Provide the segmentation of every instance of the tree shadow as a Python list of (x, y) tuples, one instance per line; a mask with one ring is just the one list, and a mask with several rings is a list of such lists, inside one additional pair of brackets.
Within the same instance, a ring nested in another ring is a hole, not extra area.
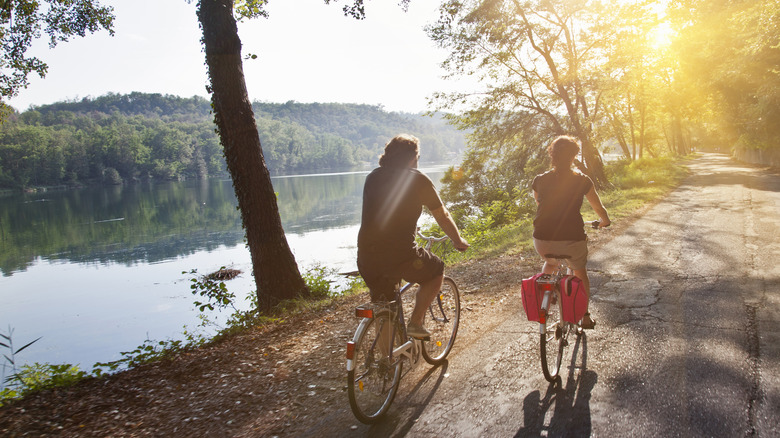
[[(524, 398), (523, 405), (523, 426), (516, 432), (515, 437), (565, 436), (569, 437), (590, 436), (591, 428), (590, 398), (598, 377), (596, 373), (586, 368), (587, 356), (587, 336), (584, 334), (577, 338), (572, 352), (572, 356), (565, 383), (559, 375), (557, 380), (549, 384), (543, 398), (539, 390), (533, 391)], [(548, 424), (544, 424), (550, 410), (553, 409)], [(577, 360), (581, 349), (581, 365), (577, 367)]]

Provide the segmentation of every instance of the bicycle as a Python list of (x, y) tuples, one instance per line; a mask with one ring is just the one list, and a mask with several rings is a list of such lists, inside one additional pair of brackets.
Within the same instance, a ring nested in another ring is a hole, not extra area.
[[(540, 353), (542, 369), (545, 379), (550, 382), (554, 382), (558, 377), (564, 350), (568, 344), (568, 337), (573, 331), (578, 338), (584, 332), (580, 321), (574, 323), (563, 320), (563, 302), (560, 289), (561, 281), (568, 275), (572, 274), (566, 262), (570, 255), (546, 254), (545, 258), (556, 260), (558, 265), (554, 273), (541, 275), (536, 281), (537, 288), (541, 289), (544, 293), (542, 300), (539, 317), (540, 345)], [(594, 228), (599, 228), (600, 221), (586, 222)]]
[[(428, 364), (436, 366), (444, 362), (451, 350), (457, 334), (460, 315), (460, 297), (456, 282), (445, 275), (441, 290), (426, 312), (426, 327), (432, 335), (424, 341), (407, 336), (404, 314), (406, 310), (402, 300), (404, 296), (416, 291), (419, 286), (413, 283), (408, 283), (402, 287), (396, 286), (394, 301), (369, 303), (356, 307), (356, 316), (362, 318), (351, 341), (347, 342), (347, 366), (348, 392), (351, 409), (358, 420), (367, 424), (375, 423), (385, 415), (393, 401), (399, 387), (405, 360), (412, 366), (418, 363), (421, 355)], [(430, 249), (434, 242), (441, 242), (449, 238), (425, 236), (417, 229), (417, 236), (426, 241), (425, 248)]]

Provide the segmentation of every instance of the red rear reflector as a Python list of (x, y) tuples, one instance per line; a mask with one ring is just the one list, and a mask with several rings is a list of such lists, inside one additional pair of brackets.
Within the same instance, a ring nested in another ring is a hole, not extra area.
[(553, 289), (553, 285), (551, 284), (541, 284), (541, 289), (545, 291), (549, 291)]
[(353, 359), (354, 354), (355, 346), (354, 342), (350, 341), (347, 344), (347, 351), (346, 358), (350, 360)]
[(373, 309), (367, 308), (362, 308), (358, 307), (357, 309), (356, 307), (356, 315), (357, 317), (366, 318), (373, 318)]

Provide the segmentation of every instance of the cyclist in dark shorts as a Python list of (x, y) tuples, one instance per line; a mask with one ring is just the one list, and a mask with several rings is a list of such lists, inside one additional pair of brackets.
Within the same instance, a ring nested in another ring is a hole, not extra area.
[(436, 255), (416, 245), (415, 240), (417, 221), (424, 205), (459, 251), (464, 251), (470, 246), (461, 236), (447, 209), (442, 203), (431, 180), (417, 169), (419, 154), (419, 140), (412, 135), (402, 134), (390, 139), (379, 159), (379, 166), (368, 175), (364, 185), (361, 227), (358, 236), (357, 266), (370, 291), (372, 301), (390, 301), (394, 299), (394, 287), (401, 280), (420, 284), (415, 305), (407, 326), (407, 332), (412, 337), (425, 338), (431, 334), (423, 327), (424, 313), (441, 288), (444, 275), (444, 264)]
[[(535, 177), (532, 185), (534, 197), (537, 203), (537, 212), (533, 223), (534, 227), (533, 235), (535, 248), (545, 261), (542, 273), (552, 273), (557, 265), (556, 260), (546, 260), (544, 254), (563, 254), (571, 256), (566, 261), (576, 277), (581, 279), (589, 297), (590, 285), (586, 267), (588, 251), (583, 219), (579, 211), (585, 197), (600, 219), (600, 227), (610, 226), (610, 220), (591, 179), (572, 167), (581, 147), (575, 138), (567, 136), (558, 136), (551, 144), (548, 149), (553, 169)], [(594, 329), (595, 323), (587, 312), (582, 321), (582, 328)]]

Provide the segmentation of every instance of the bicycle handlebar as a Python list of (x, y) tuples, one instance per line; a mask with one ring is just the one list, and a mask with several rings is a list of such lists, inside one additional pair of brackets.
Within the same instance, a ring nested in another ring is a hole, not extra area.
[(426, 236), (421, 233), (420, 228), (421, 227), (417, 227), (416, 232), (417, 236), (432, 243), (433, 242), (440, 242), (449, 239), (449, 237), (447, 236), (440, 237)]

